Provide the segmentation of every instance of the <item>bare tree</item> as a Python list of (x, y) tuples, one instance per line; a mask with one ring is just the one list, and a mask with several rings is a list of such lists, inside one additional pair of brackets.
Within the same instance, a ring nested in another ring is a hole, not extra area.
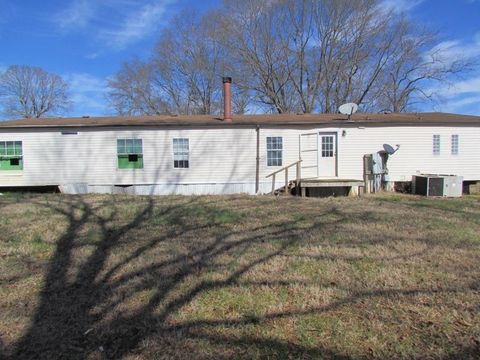
[(217, 31), (215, 22), (210, 21), (206, 18), (201, 18), (191, 12), (185, 12), (173, 20), (171, 26), (162, 36), (156, 47), (153, 57), (153, 63), (156, 70), (158, 84), (169, 93), (172, 98), (180, 95), (184, 98), (176, 100), (179, 106), (183, 105), (185, 113), (210, 114), (218, 111), (221, 100), (221, 78), (223, 57), (221, 52), (222, 50), (216, 38)]
[(322, 70), (322, 62), (324, 53), (318, 51), (321, 47), (315, 46), (325, 41), (319, 41), (314, 38), (318, 31), (315, 27), (315, 19), (312, 2), (307, 0), (299, 1), (286, 1), (283, 5), (282, 17), (286, 20), (289, 25), (289, 30), (283, 33), (282, 39), (284, 50), (289, 54), (286, 58), (286, 63), (288, 71), (289, 79), (292, 83), (292, 88), (299, 99), (300, 112), (309, 113), (315, 111), (318, 94), (324, 73)]
[(151, 64), (145, 63), (138, 60), (133, 60), (123, 64), (120, 70), (117, 74), (110, 79), (109, 84), (110, 91), (109, 96), (110, 105), (119, 115), (156, 115), (169, 112), (171, 110), (159, 89), (154, 86), (153, 79), (153, 68)]
[(71, 105), (68, 95), (68, 85), (60, 76), (46, 71), (38, 67), (34, 67), (21, 65), (12, 65), (0, 77), (0, 100), (2, 104), (4, 114), (8, 116), (30, 118), (38, 118), (46, 116), (60, 114), (70, 109)]
[(363, 109), (373, 109), (372, 103), (378, 94), (376, 86), (382, 78), (382, 75), (386, 70), (399, 50), (401, 44), (399, 35), (407, 24), (396, 14), (386, 11), (378, 12), (378, 0), (361, 0), (347, 1), (339, 0), (337, 1), (319, 1), (313, 8), (315, 19), (319, 58), (318, 68), (323, 75), (319, 77), (320, 84), (318, 94), (318, 109), (323, 112), (335, 112), (342, 103), (349, 101), (353, 101), (361, 105)]
[[(227, 57), (224, 53), (224, 49), (219, 41), (220, 31), (212, 13), (201, 17), (191, 12), (187, 11), (173, 19), (169, 27), (162, 33), (149, 61), (145, 64), (135, 61), (125, 64), (110, 82), (111, 91), (109, 95), (111, 103), (117, 112), (130, 114), (137, 113), (151, 114), (166, 113), (201, 114), (216, 114), (220, 112), (222, 101), (222, 76), (225, 75)], [(245, 111), (246, 97), (238, 87), (235, 105), (237, 111), (241, 112)]]
[(285, 45), (281, 41), (281, 33), (285, 27), (283, 1), (275, 1), (263, 2), (252, 0), (238, 1), (225, 1), (225, 9), (221, 12), (228, 15), (223, 17), (223, 26), (225, 34), (224, 41), (230, 55), (236, 58), (239, 71), (247, 76), (248, 88), (255, 93), (255, 100), (269, 109), (279, 113), (292, 112), (298, 109), (297, 97), (293, 96), (293, 86), (289, 78), (287, 57), (289, 53), (285, 51)]
[(370, 101), (372, 93), (384, 70), (398, 50), (399, 42), (398, 29), (402, 24), (393, 13), (383, 12), (380, 17), (377, 10), (378, 0), (321, 0), (282, 0), (263, 2), (249, 0), (241, 3), (226, 0), (224, 14), (228, 14), (224, 22), (226, 37), (225, 44), (239, 61), (244, 73), (250, 74), (248, 87), (256, 94), (257, 101), (271, 107), (277, 112), (335, 112), (340, 104), (348, 100), (357, 102), (361, 104)]
[(401, 14), (383, 8), (379, 0), (279, 0), (264, 2), (248, 0), (239, 4), (232, 0), (225, 2), (225, 43), (229, 46), (244, 72), (252, 75), (246, 87), (254, 92), (256, 100), (269, 106), (278, 112), (335, 112), (342, 103), (352, 101), (358, 103), (364, 111), (378, 111), (386, 107), (396, 111), (405, 111), (420, 95), (423, 100), (432, 98), (432, 94), (427, 94), (426, 88), (448, 81), (452, 75), (463, 73), (472, 65), (468, 60), (459, 58), (454, 61), (445, 61), (437, 51), (428, 51), (434, 46), (436, 38), (430, 31), (421, 30)]
[(418, 100), (432, 99), (435, 93), (426, 89), (448, 82), (454, 76), (465, 72), (472, 64), (466, 59), (459, 58), (454, 61), (442, 58), (440, 49), (434, 47), (437, 38), (429, 30), (419, 29), (406, 17), (382, 6), (381, 0), (271, 0), (267, 1), (247, 0), (224, 0), (222, 5), (201, 17), (191, 12), (185, 12), (171, 22), (162, 33), (150, 60), (140, 66), (123, 67), (111, 83), (113, 103), (122, 105), (117, 111), (121, 113), (126, 108), (142, 113), (174, 112), (189, 114), (217, 114), (221, 108), (221, 76), (228, 75), (234, 78), (234, 111), (240, 113), (251, 111), (286, 113), (336, 112), (340, 104), (352, 101), (358, 103), (363, 111), (377, 111), (387, 109), (394, 111), (406, 111)]
[(475, 60), (460, 55), (456, 58), (445, 58), (442, 49), (435, 46), (438, 42), (436, 34), (424, 29), (416, 31), (416, 36), (412, 36), (406, 31), (400, 33), (401, 39), (401, 45), (400, 49), (392, 60), (379, 83), (380, 87), (377, 102), (380, 108), (394, 112), (402, 112), (411, 110), (417, 103), (427, 101), (436, 101), (437, 95), (435, 89), (444, 86), (450, 86), (452, 80), (474, 68), (476, 64)]

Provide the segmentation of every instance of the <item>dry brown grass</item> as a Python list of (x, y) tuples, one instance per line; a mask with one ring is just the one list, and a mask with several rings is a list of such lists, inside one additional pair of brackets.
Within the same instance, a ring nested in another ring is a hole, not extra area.
[(254, 197), (158, 197), (27, 195), (12, 194), (0, 198), (0, 357), (44, 359), (63, 357), (83, 359), (112, 358), (140, 359), (161, 358), (219, 359), (227, 358), (476, 358), (480, 352), (480, 196), (451, 200), (389, 195), (360, 198), (313, 199)]

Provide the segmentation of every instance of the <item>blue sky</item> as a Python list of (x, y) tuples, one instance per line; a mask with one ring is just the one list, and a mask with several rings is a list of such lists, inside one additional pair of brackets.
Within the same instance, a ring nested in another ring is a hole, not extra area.
[[(218, 4), (220, 0), (45, 0), (0, 0), (0, 71), (12, 64), (24, 64), (38, 66), (61, 75), (70, 82), (74, 107), (70, 115), (101, 115), (110, 113), (105, 100), (107, 78), (118, 70), (123, 61), (136, 57), (144, 58), (148, 57), (162, 27), (166, 25), (170, 18), (187, 6), (201, 12)], [(439, 31), (439, 45), (448, 57), (453, 58), (459, 54), (467, 54), (473, 58), (480, 59), (480, 0), (384, 0), (385, 5), (407, 13), (413, 20)], [(458, 80), (450, 87), (445, 86), (439, 90), (442, 96), (441, 104), (424, 106), (421, 110), (445, 111), (480, 115), (480, 69)]]

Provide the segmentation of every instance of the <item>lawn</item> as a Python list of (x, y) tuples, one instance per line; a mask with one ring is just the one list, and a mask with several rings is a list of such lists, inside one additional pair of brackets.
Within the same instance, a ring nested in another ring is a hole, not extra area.
[(290, 359), (337, 358), (477, 358), (480, 353), (480, 196), (470, 196), (460, 199), (429, 199), (403, 195), (383, 195), (358, 198), (286, 198), (234, 196), (224, 197), (144, 197), (99, 195), (73, 196), (54, 194), (7, 194), (0, 197), (0, 358), (53, 359), (58, 358), (99, 359), (108, 358), (141, 359), (162, 358), (216, 359), (286, 358)]

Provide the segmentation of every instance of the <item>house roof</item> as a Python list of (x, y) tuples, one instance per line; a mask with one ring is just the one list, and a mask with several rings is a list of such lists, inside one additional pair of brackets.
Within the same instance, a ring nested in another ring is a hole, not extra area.
[(374, 114), (360, 113), (352, 115), (349, 121), (347, 116), (340, 114), (273, 114), (251, 115), (235, 115), (231, 124), (224, 123), (220, 117), (209, 115), (169, 115), (147, 116), (119, 116), (97, 117), (55, 118), (44, 118), (38, 119), (34, 118), (14, 120), (0, 122), (0, 129), (25, 128), (66, 127), (108, 127), (141, 126), (151, 127), (162, 126), (229, 126), (234, 125), (253, 126), (257, 125), (270, 126), (295, 125), (318, 125), (347, 126), (351, 124), (362, 125), (382, 125), (389, 126), (412, 125), (480, 125), (480, 116), (476, 116), (433, 112), (428, 113), (378, 113)]

